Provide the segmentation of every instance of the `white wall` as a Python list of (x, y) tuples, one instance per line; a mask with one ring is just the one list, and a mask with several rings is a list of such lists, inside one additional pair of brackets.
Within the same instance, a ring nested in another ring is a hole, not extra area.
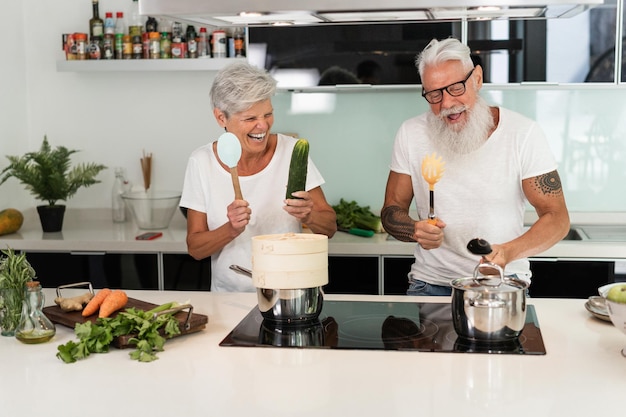
[[(110, 167), (98, 176), (102, 183), (81, 190), (67, 203), (73, 207), (109, 207), (114, 166), (125, 167), (132, 183), (143, 184), (139, 161), (144, 150), (153, 154), (153, 187), (161, 189), (181, 189), (187, 157), (193, 149), (216, 137), (221, 133), (214, 121), (210, 109), (208, 92), (214, 75), (208, 72), (158, 72), (154, 73), (128, 72), (65, 73), (56, 71), (56, 61), (65, 59), (61, 47), (61, 33), (88, 32), (88, 21), (91, 16), (91, 0), (24, 0), (19, 2), (4, 2), (1, 7), (5, 21), (0, 27), (5, 52), (0, 63), (0, 121), (0, 169), (7, 165), (6, 155), (17, 155), (39, 148), (45, 133), (52, 146), (60, 145), (82, 151), (74, 155), (73, 162), (98, 162)], [(0, 187), (0, 207), (10, 206), (22, 209), (39, 204), (13, 178)], [(106, 11), (130, 11), (131, 0), (100, 0), (100, 13), (103, 18)]]
[[(5, 154), (20, 154), (27, 150), (28, 144), (26, 132), (27, 120), (25, 61), (25, 56), (24, 52), (25, 46), (23, 22), (24, 18), (22, 2), (8, 2), (2, 6), (4, 16), (12, 16), (0, 25), (0, 39), (3, 39), (3, 52), (0, 64), (0, 169), (6, 165)], [(20, 187), (13, 180), (0, 187), (0, 210), (9, 206), (22, 206), (15, 198)]]

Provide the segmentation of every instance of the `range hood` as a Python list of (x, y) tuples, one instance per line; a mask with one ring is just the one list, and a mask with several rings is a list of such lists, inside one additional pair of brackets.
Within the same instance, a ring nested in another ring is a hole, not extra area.
[(597, 5), (603, 4), (603, 0), (421, 0), (228, 0), (139, 0), (139, 10), (142, 15), (161, 16), (212, 26), (247, 26), (332, 24), (355, 23), (388, 23), (432, 21), (515, 19), (542, 19), (571, 17)]

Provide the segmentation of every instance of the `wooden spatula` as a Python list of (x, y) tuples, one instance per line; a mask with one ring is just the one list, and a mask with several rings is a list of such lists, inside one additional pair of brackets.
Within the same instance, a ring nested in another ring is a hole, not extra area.
[(235, 199), (243, 199), (237, 171), (237, 165), (241, 156), (242, 151), (240, 142), (236, 136), (229, 132), (225, 132), (218, 138), (217, 147), (217, 152), (221, 161), (229, 167), (235, 195)]

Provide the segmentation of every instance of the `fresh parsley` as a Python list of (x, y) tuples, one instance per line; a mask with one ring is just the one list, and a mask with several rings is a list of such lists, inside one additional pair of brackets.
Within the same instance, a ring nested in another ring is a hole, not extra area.
[[(94, 324), (90, 321), (76, 324), (74, 332), (79, 341), (70, 341), (58, 347), (57, 357), (67, 363), (72, 363), (86, 358), (92, 353), (105, 353), (109, 351), (110, 345), (115, 338), (120, 336), (131, 335), (129, 341), (136, 349), (130, 352), (131, 359), (143, 362), (150, 362), (158, 359), (156, 352), (163, 351), (166, 339), (181, 333), (178, 321), (171, 312), (155, 316), (154, 314), (174, 307), (175, 303), (167, 303), (148, 311), (132, 308), (126, 309), (113, 318), (98, 318)], [(164, 336), (160, 332), (162, 328)]]

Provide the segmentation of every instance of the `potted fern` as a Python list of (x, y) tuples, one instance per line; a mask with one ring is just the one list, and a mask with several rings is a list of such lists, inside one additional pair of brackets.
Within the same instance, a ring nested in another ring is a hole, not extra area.
[(12, 176), (24, 184), (26, 189), (39, 200), (47, 202), (47, 205), (41, 205), (37, 206), (42, 226), (44, 232), (58, 232), (62, 229), (65, 205), (56, 203), (60, 200), (66, 201), (71, 197), (82, 187), (87, 187), (100, 182), (96, 177), (100, 171), (107, 168), (103, 165), (92, 163), (79, 164), (70, 169), (71, 165), (70, 156), (79, 150), (70, 150), (62, 146), (52, 148), (45, 135), (40, 150), (33, 152), (29, 152), (22, 156), (7, 156), (10, 164), (0, 172), (0, 186)]

